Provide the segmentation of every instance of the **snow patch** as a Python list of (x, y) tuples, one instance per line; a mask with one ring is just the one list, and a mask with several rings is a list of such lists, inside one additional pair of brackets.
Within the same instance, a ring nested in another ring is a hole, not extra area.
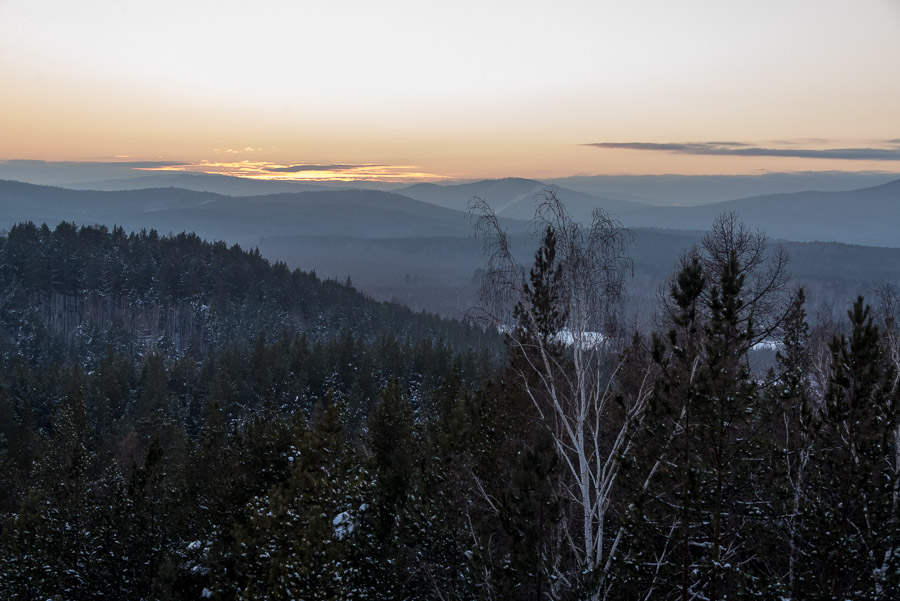
[(762, 340), (752, 346), (752, 350), (758, 351), (761, 350), (772, 350), (776, 351), (780, 350), (784, 348), (784, 344), (782, 342), (775, 340)]
[(331, 521), (334, 528), (334, 536), (339, 540), (343, 540), (344, 537), (347, 536), (353, 532), (355, 528), (349, 513), (345, 511), (339, 514)]
[[(583, 350), (593, 350), (605, 344), (606, 338), (601, 332), (589, 331), (574, 331), (568, 328), (564, 328), (552, 336), (552, 342), (571, 347), (576, 345)], [(499, 326), (497, 329), (501, 334), (515, 332), (514, 326)]]

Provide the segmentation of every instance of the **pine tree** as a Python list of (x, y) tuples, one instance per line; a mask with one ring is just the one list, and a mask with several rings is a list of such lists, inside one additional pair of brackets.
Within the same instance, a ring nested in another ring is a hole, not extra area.
[(627, 518), (628, 550), (623, 559), (622, 578), (630, 594), (689, 599), (699, 595), (712, 600), (769, 593), (769, 580), (758, 552), (772, 523), (767, 519), (768, 485), (763, 459), (771, 456), (771, 442), (767, 435), (775, 412), (759, 391), (746, 358), (753, 344), (778, 324), (779, 316), (769, 314), (778, 306), (785, 260), (779, 253), (766, 263), (764, 237), (750, 233), (733, 215), (724, 214), (714, 224), (711, 233), (704, 239), (703, 252), (689, 252), (673, 282), (667, 307), (670, 326), (667, 342), (657, 339), (655, 353), (661, 373), (640, 445), (644, 455), (629, 467), (637, 494)]
[(116, 521), (112, 500), (119, 488), (115, 472), (93, 450), (83, 395), (79, 392), (65, 400), (55, 421), (56, 429), (48, 446), (48, 453), (38, 463), (35, 482), (23, 501), (9, 532), (4, 533), (0, 564), (4, 576), (0, 585), (3, 599), (46, 599), (58, 596), (76, 601), (103, 597), (112, 589), (126, 584), (122, 548), (118, 541), (118, 529), (122, 524)]
[(366, 445), (369, 451), (369, 469), (373, 479), (366, 510), (362, 512), (360, 560), (368, 599), (392, 599), (405, 598), (410, 595), (407, 586), (412, 574), (418, 567), (413, 551), (417, 543), (415, 536), (416, 497), (419, 486), (416, 459), (419, 455), (412, 407), (403, 395), (397, 380), (391, 380), (382, 392), (380, 402), (374, 406), (366, 421)]
[(234, 545), (237, 563), (234, 574), (235, 585), (238, 599), (353, 599), (358, 592), (359, 566), (350, 561), (361, 513), (365, 508), (361, 492), (367, 482), (367, 476), (360, 468), (356, 454), (346, 439), (340, 403), (330, 400), (328, 407), (322, 408), (314, 418), (314, 428), (305, 432), (298, 446), (291, 475), (285, 483), (275, 486), (266, 494), (250, 501), (251, 521), (245, 526), (239, 526)]
[(817, 433), (812, 482), (805, 500), (803, 574), (797, 589), (802, 596), (820, 598), (861, 599), (894, 599), (900, 592), (900, 557), (897, 552), (900, 537), (899, 476), (893, 462), (897, 452), (898, 399), (892, 363), (887, 360), (881, 335), (870, 314), (869, 307), (860, 296), (848, 313), (851, 327), (850, 336), (835, 337), (832, 343), (832, 373)]
[(624, 532), (626, 539), (617, 576), (619, 589), (635, 598), (665, 593), (674, 598), (674, 591), (686, 591), (693, 562), (691, 540), (691, 501), (695, 496), (692, 420), (693, 407), (699, 394), (698, 365), (702, 358), (703, 312), (702, 296), (708, 282), (699, 254), (694, 251), (682, 259), (680, 269), (672, 281), (665, 307), (670, 325), (665, 341), (657, 336), (654, 340), (653, 358), (661, 367), (645, 420), (646, 428), (637, 435), (638, 447), (643, 452), (624, 459), (632, 496), (625, 518)]
[(784, 320), (782, 344), (776, 355), (777, 370), (766, 394), (780, 405), (780, 419), (773, 420), (773, 441), (777, 450), (772, 458), (771, 516), (776, 526), (774, 544), (764, 550), (763, 554), (770, 566), (772, 586), (780, 588), (786, 596), (795, 597), (802, 543), (802, 506), (808, 491), (814, 427), (817, 418), (810, 390), (810, 337), (805, 308), (805, 296), (803, 288), (798, 288), (793, 295)]

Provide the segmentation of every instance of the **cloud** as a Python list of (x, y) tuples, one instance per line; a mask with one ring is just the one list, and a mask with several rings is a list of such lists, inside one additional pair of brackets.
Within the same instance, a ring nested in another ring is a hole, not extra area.
[(597, 148), (668, 152), (678, 154), (755, 157), (759, 156), (827, 159), (900, 161), (900, 140), (888, 140), (884, 143), (893, 146), (888, 148), (837, 148), (823, 149), (801, 148), (776, 148), (753, 146), (744, 143), (732, 142), (666, 143), (620, 142), (602, 142), (582, 144)]
[(261, 161), (244, 160), (229, 162), (221, 162), (204, 160), (198, 163), (187, 163), (182, 166), (161, 169), (167, 171), (176, 171), (226, 175), (246, 178), (285, 181), (339, 181), (343, 182), (360, 181), (401, 182), (434, 181), (446, 179), (446, 176), (425, 172), (416, 166), (406, 165), (366, 164), (337, 164), (331, 165), (299, 164), (287, 165)]
[[(765, 144), (771, 144), (779, 146), (794, 146), (817, 145), (821, 146), (828, 144), (834, 144), (835, 140), (823, 138), (813, 138), (809, 137), (807, 138), (775, 139), (766, 141)], [(873, 141), (878, 143), (881, 141)]]
[[(308, 164), (281, 164), (264, 161), (239, 160), (235, 157), (227, 156), (236, 160), (223, 162), (204, 160), (197, 162), (173, 161), (50, 161), (23, 159), (0, 160), (0, 180), (13, 180), (46, 185), (67, 185), (77, 183), (89, 183), (117, 179), (127, 179), (150, 172), (190, 172), (225, 175), (255, 179), (290, 181), (375, 181), (400, 183), (443, 180), (445, 176), (424, 171), (413, 165), (361, 164), (334, 164), (330, 165)], [(216, 153), (225, 152), (233, 154), (237, 151), (216, 149)]]
[(7, 165), (13, 167), (42, 168), (65, 168), (69, 167), (88, 168), (98, 168), (107, 167), (131, 169), (161, 168), (168, 167), (181, 166), (187, 164), (181, 161), (49, 161), (26, 159), (12, 159), (10, 160), (0, 160), (0, 165)]
[(15, 159), (11, 160), (0, 160), (0, 179), (5, 179), (47, 185), (64, 185), (76, 183), (98, 182), (114, 179), (125, 179), (139, 175), (144, 175), (144, 170), (182, 170), (187, 163), (180, 161), (150, 160), (137, 161), (133, 160), (112, 161), (106, 160), (66, 161), (50, 161), (27, 159)]
[(310, 172), (325, 171), (350, 171), (373, 167), (387, 167), (384, 165), (343, 165), (339, 164), (333, 165), (319, 165), (302, 164), (283, 167), (272, 167), (267, 170), (272, 172), (287, 173)]

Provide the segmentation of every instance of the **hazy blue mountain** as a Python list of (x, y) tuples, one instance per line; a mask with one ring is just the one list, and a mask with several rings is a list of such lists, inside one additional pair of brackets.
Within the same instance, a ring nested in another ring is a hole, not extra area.
[[(399, 194), (370, 190), (343, 190), (237, 197), (172, 188), (120, 191), (85, 191), (0, 181), (0, 226), (6, 227), (21, 221), (56, 223), (63, 220), (84, 224), (118, 224), (129, 229), (154, 228), (162, 232), (195, 232), (204, 237), (254, 244), (261, 236), (285, 234), (302, 235), (346, 235), (366, 238), (422, 236), (469, 236), (472, 230), (471, 220), (465, 213), (426, 203)], [(514, 231), (524, 229), (525, 224), (506, 220), (505, 225)]]
[(134, 229), (154, 227), (164, 232), (197, 231), (200, 235), (248, 243), (270, 235), (336, 235), (375, 238), (421, 236), (469, 236), (472, 231), (472, 221), (462, 210), (476, 194), (489, 202), (514, 231), (526, 227), (514, 220), (531, 218), (537, 198), (547, 189), (557, 192), (575, 218), (586, 222), (595, 206), (605, 207), (630, 227), (654, 227), (682, 230), (705, 230), (722, 211), (736, 211), (749, 226), (761, 228), (772, 238), (802, 241), (829, 241), (880, 246), (900, 246), (900, 179), (875, 187), (843, 192), (806, 192), (760, 196), (693, 207), (657, 207), (622, 201), (612, 201), (560, 188), (548, 187), (534, 180), (507, 179), (448, 186), (421, 183), (396, 193), (371, 190), (336, 190), (234, 197), (177, 188), (163, 188), (123, 191), (85, 191), (0, 181), (0, 225), (25, 220), (53, 223), (64, 220), (80, 223), (116, 223)]
[(337, 182), (321, 182), (309, 183), (293, 181), (262, 180), (215, 174), (180, 172), (161, 172), (155, 174), (123, 179), (121, 178), (95, 181), (58, 184), (62, 187), (73, 189), (88, 190), (117, 191), (154, 188), (173, 187), (196, 191), (210, 192), (232, 196), (243, 196), (341, 189), (366, 189), (389, 190), (397, 188), (398, 184), (373, 181)]
[[(259, 248), (264, 256), (286, 262), (289, 266), (314, 271), (321, 276), (343, 280), (349, 275), (355, 286), (380, 300), (396, 300), (412, 307), (458, 317), (477, 304), (477, 286), (485, 261), (481, 240), (470, 237), (433, 237), (364, 239), (347, 236), (304, 236), (282, 235), (260, 239)], [(805, 285), (810, 309), (816, 311), (820, 304), (834, 306), (838, 317), (842, 316), (844, 308), (860, 294), (870, 295), (873, 283), (900, 281), (900, 248), (871, 247), (830, 242), (782, 242), (791, 257), (789, 268), (795, 283)], [(701, 233), (635, 227), (628, 253), (634, 263), (634, 271), (628, 283), (627, 313), (636, 313), (645, 321), (657, 308), (659, 289), (676, 268), (679, 254), (702, 241)], [(516, 234), (510, 237), (511, 250), (523, 265), (530, 265), (538, 242), (532, 235)], [(772, 240), (770, 249), (778, 244)]]
[(622, 218), (626, 225), (657, 227), (685, 230), (705, 230), (716, 216), (724, 211), (736, 211), (749, 226), (762, 228), (770, 237), (801, 241), (830, 241), (877, 246), (900, 247), (900, 179), (882, 185), (844, 192), (803, 192), (752, 197), (706, 205), (690, 207), (654, 207), (632, 212)]
[(767, 173), (748, 175), (613, 175), (575, 176), (545, 180), (549, 184), (555, 184), (580, 192), (618, 199), (639, 201), (661, 206), (679, 205), (690, 206), (765, 195), (809, 191), (845, 191), (881, 185), (897, 178), (900, 174), (878, 172), (806, 171), (808, 172)]
[(224, 195), (239, 196), (311, 191), (327, 189), (323, 186), (298, 182), (287, 182), (267, 180), (257, 180), (223, 175), (182, 172), (160, 172), (154, 174), (124, 179), (112, 179), (83, 182), (63, 183), (58, 185), (65, 188), (83, 190), (116, 191), (171, 187), (203, 192), (211, 192)]
[(72, 190), (63, 188), (0, 180), (0, 221), (5, 227), (22, 220), (57, 222), (62, 220), (81, 222), (104, 222), (111, 218), (162, 210), (175, 207), (184, 208), (199, 206), (222, 197), (214, 194), (174, 188), (112, 192)]
[(453, 185), (419, 184), (398, 190), (402, 194), (427, 202), (462, 210), (476, 195), (487, 201), (500, 216), (528, 220), (533, 214), (536, 199), (547, 189), (556, 192), (576, 219), (587, 223), (593, 208), (599, 206), (608, 210), (626, 225), (636, 227), (656, 227), (681, 230), (706, 230), (721, 211), (736, 211), (748, 225), (761, 228), (774, 238), (802, 241), (830, 241), (879, 246), (900, 246), (900, 179), (877, 186), (848, 191), (800, 192), (757, 196), (696, 206), (655, 206), (637, 202), (604, 198), (530, 180), (512, 178)]
[(26, 159), (13, 159), (11, 160), (0, 160), (0, 180), (12, 180), (43, 185), (59, 185), (63, 182), (81, 182), (118, 179), (127, 179), (147, 175), (146, 169), (176, 168), (184, 164), (180, 162), (159, 160), (141, 161), (122, 160), (110, 161), (50, 161)]
[(530, 179), (514, 178), (508, 178), (459, 184), (435, 184), (423, 183), (396, 190), (396, 192), (426, 202), (459, 210), (465, 210), (472, 198), (477, 196), (487, 201), (499, 216), (517, 219), (533, 219), (536, 202), (545, 191), (552, 191), (564, 200), (569, 211), (577, 220), (589, 222), (593, 208), (602, 207), (617, 217), (624, 218), (629, 213), (649, 207), (643, 203), (605, 198), (572, 190)]

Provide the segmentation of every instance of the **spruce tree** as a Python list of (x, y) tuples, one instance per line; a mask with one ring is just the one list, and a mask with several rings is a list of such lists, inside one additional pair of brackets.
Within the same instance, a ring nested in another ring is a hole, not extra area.
[(859, 297), (848, 314), (851, 328), (849, 337), (842, 335), (832, 340), (832, 372), (817, 433), (812, 481), (804, 505), (803, 581), (798, 584), (798, 596), (813, 598), (867, 599), (895, 599), (900, 592), (900, 557), (896, 551), (900, 542), (900, 508), (898, 504), (899, 475), (896, 469), (898, 402), (893, 364), (887, 360), (882, 337), (863, 298)]
[(766, 566), (761, 564), (759, 550), (771, 525), (767, 515), (767, 470), (763, 463), (771, 454), (770, 428), (774, 410), (761, 394), (748, 362), (750, 347), (779, 322), (780, 316), (768, 314), (778, 307), (785, 258), (777, 253), (767, 263), (763, 236), (750, 233), (732, 214), (721, 215), (704, 241), (702, 253), (696, 249), (686, 256), (673, 280), (666, 308), (670, 329), (666, 340), (657, 338), (654, 353), (662, 370), (638, 446), (644, 453), (628, 465), (636, 495), (628, 512), (625, 529), (629, 539), (620, 576), (630, 594), (687, 599), (699, 596), (713, 600), (770, 593)]
[(664, 593), (675, 599), (675, 591), (687, 591), (693, 563), (691, 504), (695, 496), (692, 409), (701, 390), (697, 377), (697, 367), (702, 357), (703, 312), (702, 295), (708, 283), (699, 254), (695, 251), (682, 258), (680, 269), (672, 280), (665, 309), (670, 326), (665, 339), (655, 337), (653, 347), (654, 359), (661, 367), (645, 420), (646, 428), (636, 436), (640, 453), (623, 459), (632, 492), (623, 530), (626, 539), (617, 576), (619, 590), (634, 598)]
[(417, 511), (415, 506), (419, 487), (416, 460), (418, 453), (413, 412), (408, 400), (404, 398), (397, 380), (391, 380), (382, 392), (380, 400), (373, 408), (366, 421), (366, 445), (369, 451), (369, 467), (373, 481), (367, 506), (362, 515), (362, 526), (360, 550), (364, 583), (370, 599), (395, 599), (408, 597), (410, 593), (407, 587), (413, 573), (418, 567), (414, 552), (416, 544), (414, 521)]
[(324, 600), (353, 599), (359, 595), (359, 565), (352, 561), (361, 513), (366, 510), (362, 497), (369, 478), (361, 468), (355, 451), (346, 438), (341, 404), (329, 398), (329, 405), (319, 409), (314, 418), (314, 427), (304, 433), (294, 456), (292, 472), (286, 483), (275, 485), (267, 494), (250, 500), (251, 520), (244, 526), (238, 524), (233, 552), (236, 556), (235, 582), (219, 585), (225, 589), (235, 587), (238, 599), (275, 600), (289, 598)]
[(817, 416), (810, 390), (810, 333), (806, 318), (804, 288), (797, 288), (792, 297), (784, 320), (781, 346), (776, 354), (776, 369), (766, 392), (772, 403), (778, 402), (780, 419), (774, 419), (772, 434), (773, 447), (769, 513), (774, 527), (768, 539), (773, 543), (761, 550), (769, 567), (771, 587), (792, 598), (797, 596), (798, 576), (800, 572), (803, 527), (802, 522), (802, 509), (808, 492), (814, 429)]

